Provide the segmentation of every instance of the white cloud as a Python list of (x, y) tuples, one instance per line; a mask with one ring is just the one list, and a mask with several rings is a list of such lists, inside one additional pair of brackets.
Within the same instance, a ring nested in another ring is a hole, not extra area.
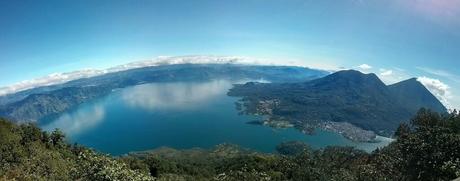
[[(177, 56), (173, 57), (167, 56), (160, 56), (150, 60), (138, 61), (122, 65), (117, 66), (107, 69), (109, 72), (113, 72), (131, 69), (144, 67), (164, 65), (183, 64), (241, 64), (261, 64), (259, 59), (245, 57), (233, 56)], [(267, 64), (274, 64), (272, 63), (264, 63)]]
[(423, 76), (416, 79), (423, 84), (431, 93), (435, 96), (449, 109), (451, 109), (452, 108), (449, 101), (452, 97), (450, 90), (450, 88), (448, 85), (437, 79), (430, 78), (428, 77)]
[(22, 81), (9, 86), (4, 87), (0, 87), (0, 96), (3, 95), (12, 93), (37, 87), (43, 86), (47, 86), (57, 84), (64, 83), (73, 80), (77, 79), (90, 77), (103, 74), (105, 71), (93, 69), (83, 69), (85, 70), (80, 70), (71, 72), (63, 73), (56, 73), (52, 74), (42, 77), (29, 80)]
[[(55, 85), (82, 78), (86, 78), (104, 74), (106, 73), (122, 71), (130, 69), (153, 66), (177, 64), (241, 64), (264, 65), (285, 65), (306, 67), (310, 67), (304, 61), (298, 60), (283, 60), (281, 61), (277, 60), (261, 59), (238, 56), (198, 56), (162, 56), (149, 60), (139, 61), (117, 66), (102, 70), (92, 69), (87, 69), (65, 73), (56, 73), (35, 79), (22, 81), (5, 87), (0, 87), (0, 96), (38, 87), (45, 86)], [(313, 64), (312, 68), (317, 68)]]
[(396, 71), (405, 72), (406, 70), (398, 67), (394, 67), (394, 68)]
[(389, 76), (393, 74), (393, 71), (391, 70), (383, 70), (385, 71), (381, 71), (380, 75), (383, 76)]
[[(0, 96), (34, 88), (38, 87), (54, 85), (59, 84), (78, 79), (91, 77), (111, 72), (116, 72), (130, 69), (153, 66), (175, 64), (204, 64), (208, 63), (221, 64), (229, 64), (227, 63), (236, 64), (262, 64), (263, 61), (256, 59), (244, 57), (230, 56), (179, 56), (175, 57), (161, 56), (151, 60), (139, 61), (117, 66), (113, 67), (103, 70), (91, 69), (87, 69), (64, 73), (56, 73), (52, 74), (42, 77), (29, 80), (22, 81), (5, 87), (0, 87)], [(277, 64), (275, 63), (265, 63), (268, 64)]]
[(410, 76), (406, 74), (405, 70), (399, 68), (387, 69), (380, 68), (379, 71), (378, 75), (381, 80), (387, 84), (387, 85), (396, 83), (406, 79), (410, 78)]
[(367, 70), (372, 69), (372, 66), (371, 66), (367, 64), (363, 64), (358, 66), (357, 67), (363, 70)]

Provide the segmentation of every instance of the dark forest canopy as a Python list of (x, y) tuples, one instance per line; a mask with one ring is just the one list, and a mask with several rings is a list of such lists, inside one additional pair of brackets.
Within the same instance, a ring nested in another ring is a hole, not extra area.
[(395, 135), (397, 139), (388, 146), (369, 154), (349, 147), (329, 147), (319, 150), (315, 150), (300, 142), (286, 142), (277, 147), (279, 154), (268, 154), (260, 153), (230, 145), (219, 145), (210, 150), (199, 149), (181, 150), (166, 148), (134, 153), (119, 157), (113, 157), (96, 152), (82, 146), (68, 144), (63, 133), (57, 130), (50, 133), (44, 132), (35, 126), (30, 124), (17, 125), (5, 120), (0, 120), (0, 180), (16, 179), (21, 180), (174, 180), (449, 180), (460, 177), (460, 116), (456, 113), (442, 116), (437, 113), (422, 109), (408, 124), (401, 124)]

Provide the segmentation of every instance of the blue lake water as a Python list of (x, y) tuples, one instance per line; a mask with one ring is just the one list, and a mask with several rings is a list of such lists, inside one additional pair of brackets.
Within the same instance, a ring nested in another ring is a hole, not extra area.
[(152, 83), (116, 90), (107, 96), (81, 105), (74, 109), (52, 118), (41, 120), (40, 126), (46, 130), (58, 128), (64, 131), (71, 141), (91, 147), (102, 152), (118, 155), (134, 151), (141, 151), (166, 146), (180, 149), (197, 147), (210, 148), (218, 144), (225, 143), (237, 144), (244, 147), (264, 152), (274, 152), (276, 145), (282, 142), (296, 140), (305, 142), (315, 148), (319, 148), (331, 145), (346, 146), (354, 146), (363, 150), (370, 151), (378, 147), (388, 144), (389, 140), (381, 137), (382, 143), (359, 143), (348, 140), (338, 134), (325, 131), (317, 130), (315, 135), (306, 135), (294, 129), (275, 129), (267, 127), (248, 124), (246, 122), (258, 119), (258, 117), (245, 115), (239, 115), (234, 103), (238, 98), (230, 97), (225, 94), (233, 83), (222, 80), (206, 82)]

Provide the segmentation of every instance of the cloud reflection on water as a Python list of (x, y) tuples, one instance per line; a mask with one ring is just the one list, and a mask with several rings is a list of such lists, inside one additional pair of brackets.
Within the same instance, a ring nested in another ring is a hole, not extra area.
[(62, 115), (56, 120), (49, 124), (44, 127), (45, 130), (52, 130), (58, 128), (67, 134), (67, 135), (72, 136), (76, 135), (88, 129), (96, 126), (101, 123), (104, 119), (105, 115), (105, 110), (103, 106), (99, 105), (89, 107), (88, 109), (78, 109), (76, 112), (66, 113)]
[[(230, 81), (226, 80), (215, 80), (204, 82), (187, 82), (159, 83), (145, 84), (123, 89), (120, 91), (120, 95), (116, 94), (118, 99), (128, 106), (136, 108), (144, 109), (148, 111), (163, 110), (189, 110), (197, 108), (201, 105), (205, 104), (226, 94), (228, 90), (232, 87), (233, 83), (245, 83), (253, 80)], [(46, 130), (50, 131), (55, 128), (59, 128), (71, 137), (82, 133), (101, 124), (105, 120), (106, 110), (106, 105), (113, 104), (113, 102), (99, 102), (99, 103), (80, 106), (75, 111), (64, 113), (52, 122), (42, 127)], [(268, 82), (264, 80), (255, 80), (259, 82)]]
[(193, 109), (196, 105), (205, 103), (220, 95), (225, 95), (228, 89), (232, 88), (232, 84), (230, 81), (222, 80), (213, 80), (215, 81), (203, 82), (192, 82), (158, 83), (141, 85), (134, 87), (122, 90), (121, 97), (126, 104), (133, 107), (147, 109), (147, 110), (168, 109)]

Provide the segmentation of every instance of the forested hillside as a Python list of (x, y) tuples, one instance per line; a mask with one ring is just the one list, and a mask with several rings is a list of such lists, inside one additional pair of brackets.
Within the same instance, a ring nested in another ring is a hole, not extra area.
[(9, 180), (13, 179), (22, 180), (449, 180), (460, 177), (460, 116), (456, 113), (442, 116), (437, 113), (422, 109), (409, 123), (400, 125), (395, 135), (397, 139), (387, 147), (368, 153), (348, 147), (329, 147), (319, 150), (310, 149), (306, 144), (299, 142), (287, 142), (277, 146), (278, 154), (264, 154), (226, 144), (217, 146), (210, 150), (201, 149), (177, 150), (170, 148), (162, 148), (150, 151), (132, 153), (121, 157), (110, 157), (81, 146), (68, 144), (65, 140), (65, 136), (58, 130), (48, 133), (30, 124), (17, 125), (5, 120), (0, 120), (0, 180)]
[(228, 95), (238, 97), (242, 97), (240, 103), (244, 113), (265, 115), (275, 119), (287, 120), (297, 128), (303, 131), (312, 125), (315, 126), (316, 122), (347, 122), (366, 130), (372, 131), (380, 135), (391, 136), (400, 123), (406, 122), (417, 113), (420, 108), (426, 108), (441, 113), (446, 113), (447, 109), (419, 82), (414, 79), (407, 80), (390, 86), (385, 85), (375, 74), (366, 74), (353, 70), (346, 70), (336, 72), (328, 76), (310, 81), (298, 83), (248, 83), (240, 85), (236, 85), (229, 91)]

